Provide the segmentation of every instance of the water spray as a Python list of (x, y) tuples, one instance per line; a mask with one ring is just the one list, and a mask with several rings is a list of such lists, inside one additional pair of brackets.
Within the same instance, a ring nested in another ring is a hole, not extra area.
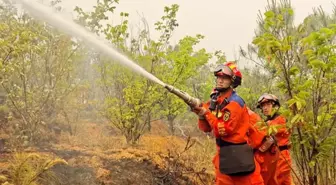
[(80, 38), (90, 46), (94, 47), (98, 49), (122, 64), (126, 65), (130, 68), (136, 72), (157, 83), (163, 86), (165, 85), (163, 82), (130, 60), (129, 58), (122, 54), (116, 49), (105, 39), (97, 37), (97, 36), (76, 23), (70, 19), (67, 19), (61, 16), (53, 9), (35, 1), (36, 0), (15, 0), (21, 4), (23, 9), (28, 11), (30, 15), (36, 19), (41, 20), (48, 23), (54, 27), (74, 37)]
[(99, 38), (94, 34), (90, 32), (70, 19), (66, 19), (61, 16), (51, 8), (43, 5), (39, 3), (34, 0), (17, 0), (14, 2), (19, 2), (24, 10), (28, 11), (30, 15), (36, 19), (46, 22), (64, 32), (74, 37), (78, 37), (91, 46), (96, 48), (103, 52), (120, 63), (127, 66), (136, 72), (151, 80), (156, 83), (161, 85), (169, 91), (185, 101), (190, 107), (194, 107), (200, 105), (200, 100), (191, 96), (188, 94), (170, 85), (166, 84), (150, 73), (122, 54), (109, 43), (107, 39)]

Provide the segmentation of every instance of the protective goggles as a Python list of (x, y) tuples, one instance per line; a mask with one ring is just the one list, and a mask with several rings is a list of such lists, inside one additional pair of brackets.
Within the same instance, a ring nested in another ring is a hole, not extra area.
[(233, 71), (227, 66), (223, 64), (221, 64), (217, 66), (214, 71), (214, 75), (217, 76), (225, 76), (223, 75), (229, 76), (233, 76)]
[(267, 94), (263, 94), (258, 100), (258, 102), (259, 104), (263, 102), (265, 102), (271, 100), (275, 101), (277, 99), (271, 95)]

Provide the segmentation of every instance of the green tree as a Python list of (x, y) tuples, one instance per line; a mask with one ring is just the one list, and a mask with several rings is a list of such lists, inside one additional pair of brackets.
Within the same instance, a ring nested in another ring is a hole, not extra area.
[(14, 115), (19, 121), (15, 126), (17, 136), (27, 141), (35, 142), (44, 140), (41, 134), (46, 128), (46, 124), (51, 124), (51, 120), (57, 115), (57, 105), (65, 97), (75, 88), (76, 81), (73, 77), (74, 66), (79, 62), (80, 53), (78, 44), (73, 41), (70, 37), (59, 33), (47, 25), (42, 24), (32, 19), (26, 14), (18, 13), (16, 9), (9, 3), (3, 3), (4, 9), (0, 9), (0, 32), (1, 38), (0, 45), (1, 51), (0, 56), (2, 59), (0, 66), (0, 84), (6, 93), (8, 104)]
[[(211, 56), (203, 49), (198, 51), (194, 51), (193, 46), (199, 43), (203, 36), (197, 35), (196, 37), (192, 37), (188, 36), (180, 40), (180, 41), (175, 49), (166, 51), (166, 55), (164, 57), (165, 62), (159, 70), (162, 71), (158, 75), (161, 79), (165, 79), (165, 83), (172, 85), (176, 87), (193, 95), (193, 90), (197, 82), (193, 83), (191, 78), (199, 76), (199, 67), (205, 65)], [(185, 104), (182, 100), (178, 98), (174, 95), (166, 91), (161, 98), (160, 104), (162, 108), (160, 114), (166, 117), (170, 128), (171, 133), (174, 134), (175, 130), (174, 122), (177, 117), (182, 114), (185, 114), (187, 110)], [(204, 80), (198, 81), (198, 82), (202, 82)]]
[[(296, 27), (293, 23), (294, 13), (289, 1), (282, 1), (279, 3), (272, 1), (266, 9), (264, 16), (260, 16), (259, 25), (259, 29), (253, 42), (257, 52), (258, 57), (262, 58), (265, 66), (276, 71), (275, 75), (277, 87), (284, 94), (283, 98), (287, 101), (284, 112), (288, 119), (288, 127), (294, 130), (292, 137), (293, 147), (293, 152), (296, 163), (300, 170), (301, 182), (312, 185), (319, 184), (331, 184), (335, 179), (331, 179), (329, 175), (332, 170), (325, 164), (330, 164), (334, 150), (335, 138), (334, 134), (335, 114), (335, 79), (334, 75), (335, 69), (334, 39), (335, 35), (335, 26), (332, 24), (315, 24), (314, 22), (321, 19), (320, 15), (312, 15), (306, 18), (304, 22)], [(311, 27), (314, 23), (315, 27)]]
[[(104, 26), (101, 20), (108, 20), (107, 13), (113, 13), (116, 1), (107, 1), (101, 2), (99, 0), (94, 12), (85, 13), (78, 6), (76, 10), (79, 14), (79, 22), (87, 26), (98, 34), (101, 34), (124, 53), (138, 64), (154, 75), (168, 83), (175, 85), (184, 90), (193, 89), (185, 83), (191, 77), (197, 74), (198, 67), (206, 63), (210, 56), (204, 49), (195, 51), (193, 47), (204, 37), (198, 34), (194, 37), (187, 36), (181, 40), (176, 46), (171, 46), (170, 41), (174, 29), (178, 26), (176, 16), (179, 6), (175, 4), (164, 8), (165, 15), (155, 25), (156, 30), (161, 34), (158, 40), (153, 40), (150, 36), (146, 21), (143, 21), (145, 28), (140, 28), (138, 37), (130, 37), (127, 18), (128, 13), (121, 13), (121, 23), (117, 25), (108, 24)], [(100, 74), (100, 78), (99, 83), (104, 93), (104, 105), (102, 111), (104, 116), (116, 127), (123, 133), (128, 143), (136, 143), (144, 132), (150, 127), (150, 122), (154, 119), (159, 119), (167, 116), (173, 132), (173, 122), (176, 116), (184, 112), (186, 108), (182, 101), (171, 95), (164, 89), (150, 80), (138, 75), (131, 70), (102, 56), (98, 53), (92, 54)]]

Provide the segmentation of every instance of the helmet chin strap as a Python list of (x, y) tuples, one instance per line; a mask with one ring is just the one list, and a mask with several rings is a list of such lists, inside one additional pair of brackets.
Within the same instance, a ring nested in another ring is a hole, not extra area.
[(222, 88), (216, 87), (215, 90), (219, 92), (227, 92), (225, 91), (229, 90), (230, 86), (226, 88)]

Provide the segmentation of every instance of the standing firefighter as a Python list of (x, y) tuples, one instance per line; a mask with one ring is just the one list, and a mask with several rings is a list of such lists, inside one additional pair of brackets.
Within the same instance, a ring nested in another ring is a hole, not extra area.
[(249, 143), (254, 150), (255, 157), (260, 166), (261, 172), (262, 177), (265, 185), (278, 185), (276, 174), (277, 162), (279, 158), (279, 151), (276, 146), (273, 142), (272, 136), (267, 136), (266, 131), (261, 124), (258, 123), (262, 120), (260, 116), (256, 113), (249, 109), (248, 110), (250, 117), (250, 123), (251, 125), (248, 133)]
[(290, 134), (286, 127), (286, 120), (283, 116), (279, 114), (278, 110), (280, 106), (280, 102), (276, 96), (271, 94), (263, 94), (258, 100), (258, 105), (257, 107), (261, 109), (264, 115), (267, 116), (265, 122), (270, 126), (272, 125), (277, 126), (277, 133), (275, 134), (275, 138), (276, 142), (279, 147), (280, 153), (279, 159), (277, 163), (276, 174), (277, 180), (279, 185), (291, 185), (291, 159), (289, 149), (289, 143)]
[(193, 108), (193, 111), (199, 116), (199, 120), (198, 124), (200, 129), (205, 132), (213, 132), (216, 138), (217, 152), (213, 160), (216, 172), (216, 185), (263, 185), (263, 180), (260, 174), (260, 168), (258, 164), (254, 159), (253, 150), (248, 144), (246, 135), (249, 128), (249, 115), (244, 101), (233, 89), (240, 85), (241, 85), (241, 74), (233, 63), (229, 62), (224, 65), (220, 65), (215, 69), (214, 74), (216, 78), (216, 87), (210, 96), (211, 100), (201, 106)]

